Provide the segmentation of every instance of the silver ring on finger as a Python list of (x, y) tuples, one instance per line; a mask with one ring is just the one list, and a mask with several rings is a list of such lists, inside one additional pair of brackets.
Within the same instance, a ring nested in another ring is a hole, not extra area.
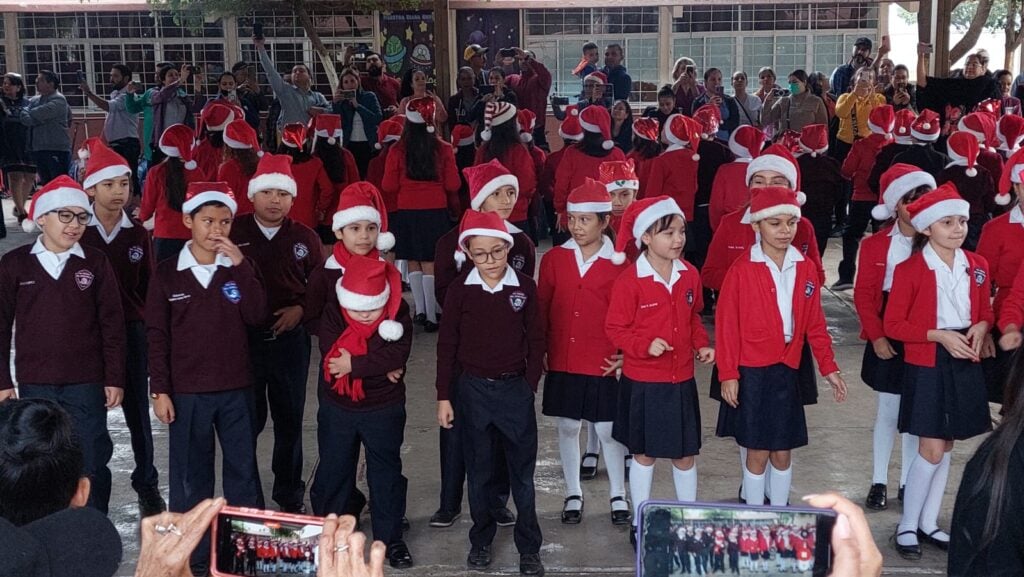
[(341, 553), (345, 552), (349, 550), (349, 545), (347, 544), (343, 544), (335, 547), (335, 552), (337, 553)]

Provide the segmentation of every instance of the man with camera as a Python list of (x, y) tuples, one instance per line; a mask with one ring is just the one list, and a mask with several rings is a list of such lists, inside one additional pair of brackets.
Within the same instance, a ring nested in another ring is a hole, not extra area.
[(131, 190), (133, 195), (141, 195), (141, 190), (137, 179), (138, 163), (141, 151), (138, 128), (138, 113), (127, 110), (128, 95), (136, 93), (140, 88), (133, 80), (133, 73), (127, 65), (120, 63), (112, 66), (109, 75), (109, 80), (112, 90), (108, 100), (96, 95), (89, 86), (84, 73), (80, 73), (79, 80), (81, 90), (88, 99), (107, 113), (104, 123), (103, 135), (110, 147), (127, 161), (131, 171)]
[[(855, 42), (852, 55), (848, 63), (838, 67), (834, 70), (830, 79), (830, 92), (836, 100), (841, 95), (850, 91), (852, 79), (857, 69), (864, 67), (873, 67), (876, 61), (871, 55), (872, 41), (866, 37), (860, 37)], [(879, 48), (878, 59), (883, 58), (889, 52), (887, 36)]]
[(916, 112), (916, 88), (909, 83), (909, 70), (904, 64), (894, 66), (892, 82), (884, 91), (884, 95), (888, 104), (892, 105), (896, 111), (908, 108)]
[[(363, 61), (365, 65), (365, 73), (361, 73), (361, 83), (362, 89), (375, 94), (386, 119), (398, 112), (397, 108), (400, 101), (401, 84), (399, 80), (386, 73), (384, 63), (379, 53), (365, 49)], [(346, 47), (343, 59), (343, 66), (349, 66), (357, 52), (356, 46), (350, 45)]]
[(519, 108), (531, 110), (535, 115), (537, 120), (533, 133), (533, 140), (536, 146), (547, 149), (545, 130), (547, 107), (547, 99), (552, 83), (552, 77), (550, 72), (541, 62), (537, 61), (533, 53), (516, 47), (499, 50), (499, 54), (503, 57), (514, 57), (520, 72), (507, 75), (506, 83), (517, 95)]

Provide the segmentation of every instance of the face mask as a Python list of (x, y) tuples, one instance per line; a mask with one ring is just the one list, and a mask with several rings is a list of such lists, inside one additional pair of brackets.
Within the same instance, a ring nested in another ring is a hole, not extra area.
[(792, 95), (793, 94), (799, 94), (801, 91), (801, 87), (800, 83), (795, 82), (791, 82), (790, 84), (789, 82), (789, 89)]

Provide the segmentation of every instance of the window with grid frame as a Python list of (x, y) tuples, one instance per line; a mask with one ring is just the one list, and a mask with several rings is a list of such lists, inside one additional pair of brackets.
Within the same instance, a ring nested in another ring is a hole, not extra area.
[(78, 72), (84, 68), (82, 64), (85, 60), (86, 50), (84, 44), (53, 44), (49, 44), (23, 46), (22, 53), (23, 71), (29, 96), (35, 95), (35, 79), (41, 70), (51, 70), (57, 75), (61, 83), (60, 91), (66, 98), (71, 107), (82, 107), (86, 104), (84, 96), (78, 86)]

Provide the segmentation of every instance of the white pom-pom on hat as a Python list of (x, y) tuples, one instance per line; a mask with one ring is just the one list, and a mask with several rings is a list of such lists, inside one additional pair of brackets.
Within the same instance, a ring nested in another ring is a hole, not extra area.
[(968, 168), (965, 170), (965, 174), (969, 177), (975, 177), (978, 173), (976, 168), (970, 167), (972, 168)]
[(393, 342), (399, 340), (404, 334), (404, 328), (401, 323), (393, 320), (383, 320), (378, 327), (378, 334), (386, 341)]
[(626, 259), (626, 254), (623, 252), (614, 252), (611, 258), (612, 263), (616, 265), (621, 265), (625, 263)]
[(695, 161), (699, 161), (701, 157), (700, 156), (700, 155), (696, 153), (694, 154), (693, 154), (691, 158)]
[(994, 200), (996, 204), (1002, 206), (1006, 206), (1010, 204), (1012, 198), (1010, 194), (1006, 193), (1000, 193), (996, 195)]
[(380, 251), (389, 251), (395, 246), (396, 240), (394, 234), (388, 231), (378, 233), (376, 244), (376, 248)]
[(602, 142), (602, 148), (605, 150), (611, 150), (614, 146), (614, 142), (610, 140), (606, 140)]
[(892, 214), (888, 207), (884, 204), (877, 204), (871, 211), (871, 215), (874, 220), (883, 221), (887, 220), (892, 217)]
[(188, 170), (195, 170), (198, 166), (197, 162), (194, 160), (190, 160), (185, 163), (184, 162), (184, 167)]

